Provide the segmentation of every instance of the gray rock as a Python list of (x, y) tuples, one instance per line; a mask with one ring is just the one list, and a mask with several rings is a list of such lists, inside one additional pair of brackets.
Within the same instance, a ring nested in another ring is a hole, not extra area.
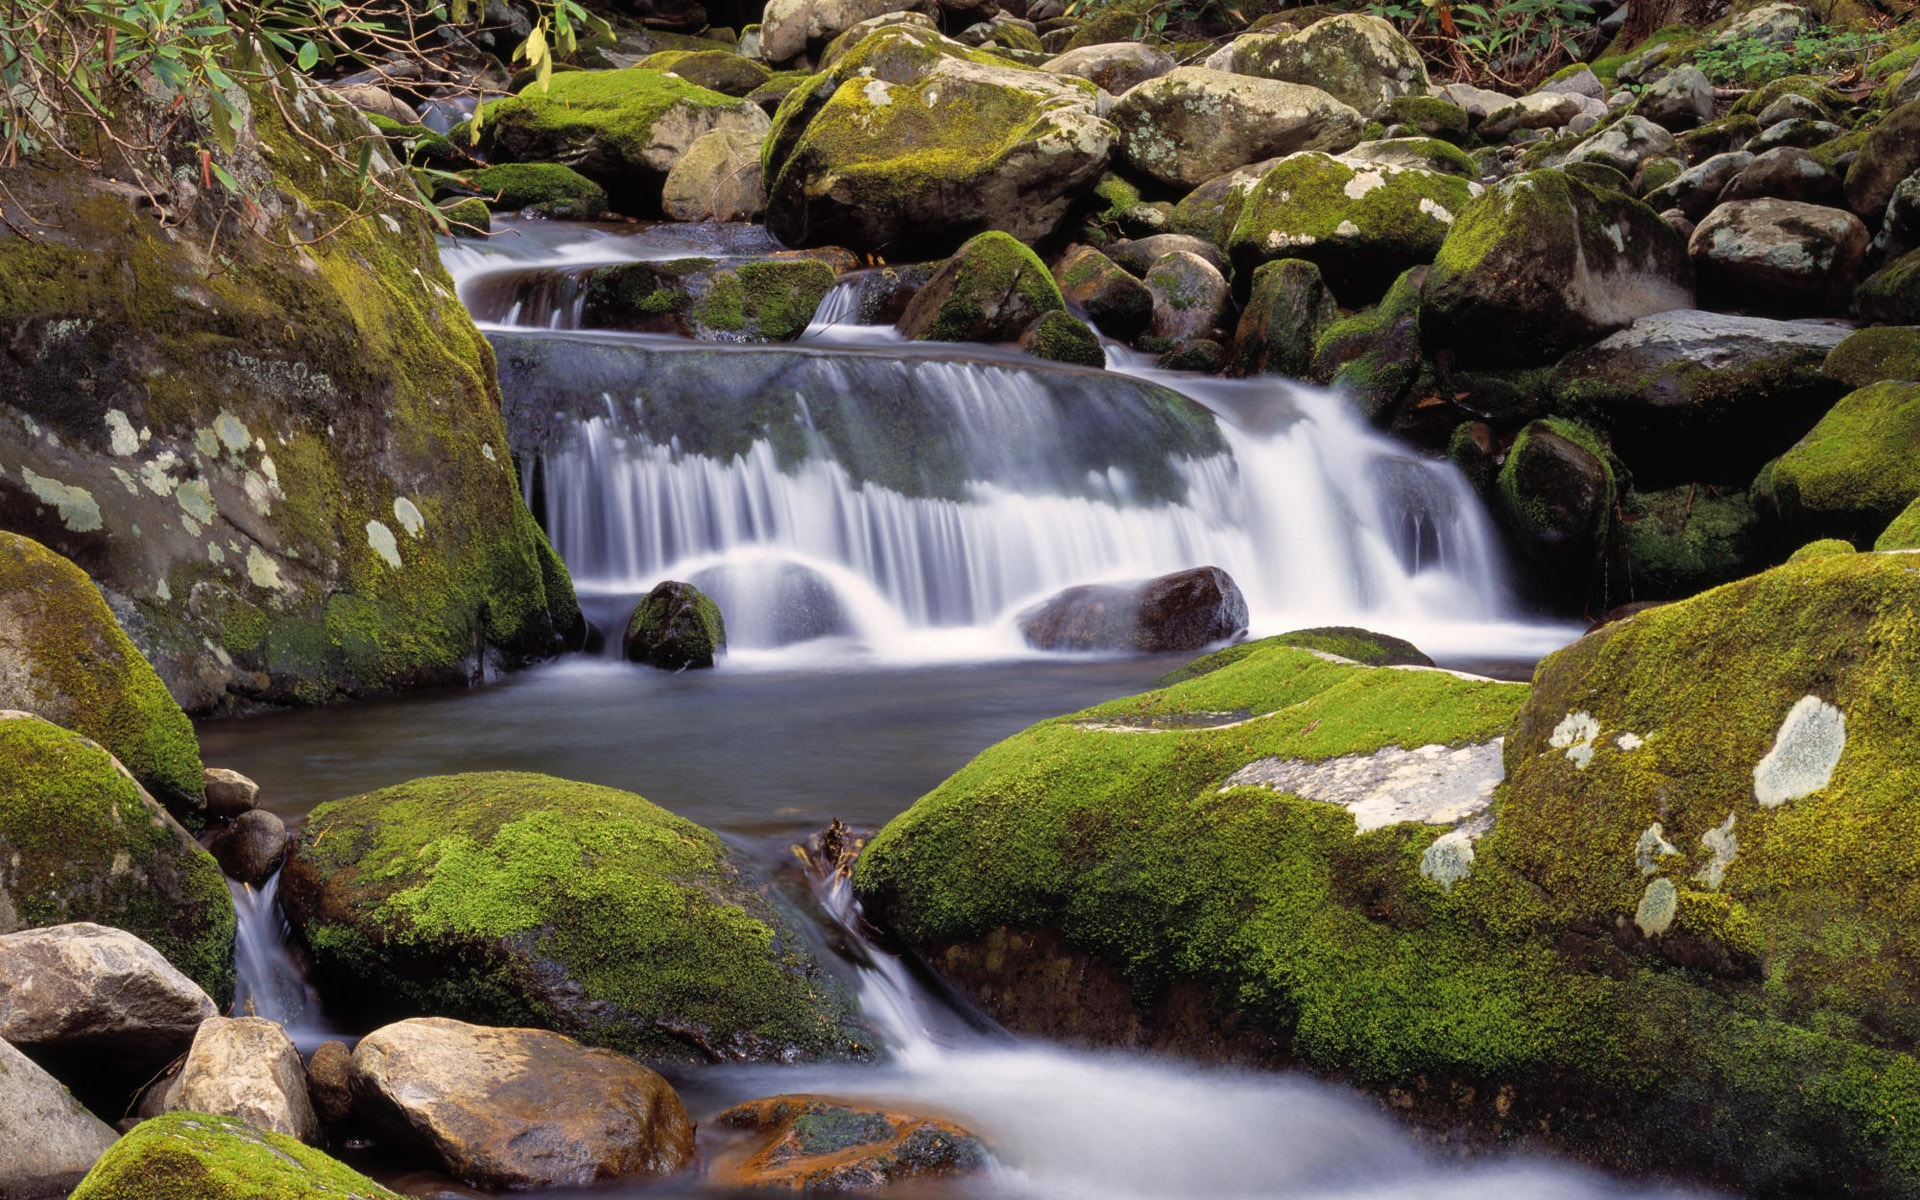
[(254, 781), (238, 772), (222, 768), (206, 768), (204, 774), (207, 815), (215, 819), (230, 820), (257, 807), (259, 788)]
[(1566, 126), (1576, 117), (1588, 111), (1587, 105), (1592, 102), (1577, 94), (1569, 93), (1537, 92), (1516, 99), (1487, 115), (1478, 127), (1482, 138), (1493, 139), (1503, 138), (1517, 130), (1557, 129)]
[(1143, 43), (1129, 42), (1092, 45), (1070, 51), (1045, 63), (1040, 69), (1087, 79), (1114, 96), (1120, 96), (1138, 84), (1166, 74), (1176, 68), (1176, 61), (1161, 50)]
[(1203, 257), (1189, 252), (1175, 251), (1162, 256), (1153, 263), (1142, 280), (1154, 300), (1149, 332), (1157, 337), (1179, 342), (1206, 335), (1226, 319), (1230, 299), (1230, 288), (1222, 273)]
[(1711, 83), (1703, 72), (1692, 66), (1682, 66), (1644, 90), (1636, 105), (1636, 112), (1671, 131), (1691, 129), (1712, 119), (1714, 112), (1714, 97)]
[(1604, 103), (1606, 96), (1605, 85), (1589, 67), (1582, 65), (1570, 73), (1541, 85), (1536, 91), (1552, 93), (1567, 93), (1586, 97)]
[(274, 813), (256, 809), (243, 814), (212, 840), (209, 850), (229, 878), (257, 887), (263, 884), (279, 869), (288, 845), (288, 833), (284, 822)]
[(1115, 243), (1107, 249), (1108, 256), (1117, 264), (1134, 275), (1143, 277), (1156, 261), (1166, 255), (1177, 252), (1191, 253), (1200, 257), (1222, 273), (1226, 270), (1227, 262), (1219, 247), (1202, 238), (1176, 233), (1168, 233)]
[(1852, 291), (1869, 244), (1869, 233), (1859, 218), (1843, 209), (1782, 200), (1762, 199), (1722, 203), (1700, 223), (1689, 242), (1702, 296), (1752, 311), (1819, 312), (1836, 309)]
[(1668, 183), (1648, 194), (1644, 201), (1656, 209), (1679, 208), (1692, 223), (1701, 220), (1718, 204), (1721, 193), (1729, 183), (1753, 162), (1755, 156), (1742, 150), (1714, 156), (1685, 171)]
[(1766, 106), (1757, 117), (1760, 128), (1766, 129), (1789, 119), (1798, 119), (1814, 121), (1831, 121), (1831, 115), (1817, 103), (1797, 93), (1788, 93), (1779, 97)]
[(1098, 250), (1077, 244), (1069, 249), (1053, 267), (1055, 278), (1069, 304), (1084, 312), (1098, 329), (1109, 336), (1129, 341), (1145, 331), (1153, 317), (1154, 297), (1145, 285)]
[(764, 138), (736, 130), (715, 129), (695, 139), (667, 173), (662, 192), (662, 208), (666, 216), (677, 221), (753, 221), (763, 216), (767, 204), (761, 156)]
[(312, 1143), (319, 1139), (319, 1124), (308, 1094), (307, 1076), (296, 1047), (278, 1023), (258, 1017), (225, 1018), (212, 1017), (200, 1025), (180, 1074), (165, 1091), (164, 1111), (189, 1111), (234, 1117), (259, 1130), (281, 1134)]
[(1677, 143), (1666, 129), (1643, 117), (1630, 114), (1574, 148), (1568, 155), (1567, 162), (1595, 161), (1614, 168), (1629, 178), (1634, 177), (1642, 163), (1651, 158), (1677, 155)]
[(1744, 148), (1756, 154), (1778, 147), (1812, 148), (1825, 144), (1844, 134), (1842, 127), (1830, 122), (1796, 117), (1781, 121), (1763, 130), (1748, 141)]
[(1115, 106), (1111, 117), (1119, 130), (1118, 153), (1135, 170), (1168, 185), (1191, 189), (1250, 163), (1303, 150), (1340, 151), (1358, 142), (1363, 122), (1360, 113), (1319, 88), (1268, 79), (1255, 79), (1197, 68), (1180, 68), (1132, 88)]
[(1873, 219), (1882, 214), (1897, 184), (1920, 169), (1920, 99), (1903, 104), (1880, 121), (1848, 170), (1845, 185), (1849, 208), (1864, 218)]
[(1396, 168), (1407, 168), (1452, 175), (1471, 180), (1476, 178), (1478, 173), (1469, 157), (1446, 142), (1418, 135), (1390, 139), (1362, 142), (1338, 156), (1349, 164), (1358, 161)]
[(1729, 20), (1709, 44), (1716, 47), (1725, 47), (1741, 41), (1757, 41), (1778, 45), (1794, 42), (1819, 26), (1819, 21), (1807, 7), (1791, 3), (1773, 3), (1751, 9)]
[(1374, 753), (1313, 761), (1272, 758), (1258, 759), (1240, 768), (1223, 783), (1221, 791), (1242, 786), (1263, 787), (1346, 808), (1353, 817), (1357, 833), (1403, 823), (1457, 826), (1481, 816), (1491, 805), (1494, 792), (1505, 776), (1501, 755), (1504, 739), (1457, 747), (1429, 745), (1416, 748), (1388, 747)]
[(812, 46), (820, 46), (863, 21), (889, 13), (905, 11), (929, 13), (935, 10), (931, 0), (768, 0), (761, 22), (760, 58), (769, 64), (780, 64), (796, 58)]
[(1249, 617), (1245, 599), (1231, 577), (1216, 567), (1202, 567), (1130, 585), (1085, 585), (1067, 589), (1018, 617), (1023, 638), (1036, 649), (1081, 651), (1130, 650), (1145, 652), (1193, 651), (1243, 632)]
[(1904, 105), (1920, 98), (1920, 62), (1916, 62), (1896, 88), (1893, 95), (1894, 105)]
[(117, 1138), (114, 1130), (82, 1107), (57, 1080), (7, 1042), (0, 1039), (0, 1196), (12, 1200), (58, 1200), (66, 1196)]
[(672, 1087), (657, 1074), (622, 1055), (583, 1047), (562, 1035), (540, 1030), (487, 1028), (440, 1018), (422, 1018), (385, 1026), (361, 1040), (352, 1057), (355, 1115), (386, 1139), (430, 1156), (449, 1174), (479, 1188), (582, 1186), (605, 1179), (672, 1174), (693, 1160), (694, 1128)]
[(1439, 89), (1440, 95), (1466, 111), (1470, 119), (1477, 124), (1494, 112), (1506, 107), (1514, 102), (1514, 98), (1505, 94), (1462, 83), (1446, 84)]
[(419, 125), (422, 119), (419, 111), (395, 96), (385, 88), (371, 84), (350, 84), (331, 88), (332, 94), (360, 111), (408, 125)]
[(1369, 118), (1377, 114), (1388, 102), (1400, 96), (1429, 94), (1430, 85), (1420, 53), (1383, 18), (1362, 14), (1345, 14), (1318, 20), (1304, 30), (1291, 34), (1244, 34), (1233, 42), (1233, 67), (1238, 74), (1319, 87)]
[(1838, 207), (1844, 203), (1842, 180), (1824, 165), (1800, 149), (1789, 147), (1777, 147), (1760, 154), (1728, 182), (1720, 197), (1723, 202), (1767, 198)]
[(147, 943), (127, 932), (86, 922), (0, 935), (0, 1038), (36, 1055), (89, 1059), (116, 1071), (147, 1072), (187, 1050), (199, 1025), (219, 1012), (212, 999)]

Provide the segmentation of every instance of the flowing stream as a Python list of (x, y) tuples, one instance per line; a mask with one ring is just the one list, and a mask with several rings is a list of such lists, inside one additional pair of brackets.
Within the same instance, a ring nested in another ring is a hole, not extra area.
[[(463, 296), (499, 347), (514, 444), (528, 489), (601, 629), (617, 630), (637, 595), (666, 577), (694, 578), (723, 601), (735, 647), (717, 670), (673, 675), (579, 654), (477, 690), (206, 724), (203, 757), (258, 779), (264, 804), (297, 822), (315, 804), (425, 775), (468, 770), (534, 770), (631, 789), (709, 827), (766, 864), (833, 817), (876, 828), (985, 746), (1039, 719), (1143, 688), (1185, 657), (1041, 656), (1022, 648), (1012, 621), (1023, 607), (1071, 583), (1140, 577), (1207, 563), (1228, 569), (1248, 596), (1256, 635), (1316, 623), (1360, 623), (1410, 637), (1449, 665), (1516, 672), (1575, 632), (1515, 609), (1485, 514), (1456, 474), (1362, 427), (1329, 394), (1267, 381), (1239, 383), (1155, 373), (1116, 350), (1108, 373), (1052, 368), (994, 349), (903, 345), (886, 329), (855, 325), (857, 286), (836, 287), (797, 347), (732, 347), (578, 329), (585, 268), (626, 261), (765, 252), (758, 230), (688, 226), (639, 231), (502, 222), (503, 236), (444, 251)], [(1434, 1150), (1369, 1099), (1299, 1074), (1226, 1071), (1140, 1054), (1083, 1052), (1015, 1037), (955, 1008), (867, 938), (849, 890), (820, 883), (816, 907), (835, 923), (864, 1015), (888, 1050), (880, 1063), (853, 1066), (713, 1067), (674, 1079), (697, 1121), (746, 1098), (812, 1091), (947, 1116), (981, 1135), (996, 1157), (985, 1176), (915, 1192), (989, 1200), (1469, 1197), (1595, 1198), (1683, 1194), (1614, 1180), (1558, 1161), (1505, 1155), (1463, 1160)], [(274, 901), (277, 883), (239, 888), (241, 1008), (283, 1020), (303, 1046), (337, 1035), (305, 981)], [(547, 1195), (611, 1198), (713, 1195), (688, 1177)], [(394, 1182), (435, 1196), (466, 1193), (417, 1172)], [(903, 446), (877, 434), (889, 419), (906, 432)]]

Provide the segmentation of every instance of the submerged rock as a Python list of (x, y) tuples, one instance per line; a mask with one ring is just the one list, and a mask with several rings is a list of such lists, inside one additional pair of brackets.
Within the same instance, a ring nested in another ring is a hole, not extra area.
[(714, 1125), (743, 1134), (738, 1145), (722, 1149), (708, 1172), (709, 1181), (723, 1187), (787, 1189), (806, 1192), (870, 1190), (920, 1180), (955, 1178), (980, 1172), (989, 1164), (988, 1152), (974, 1135), (946, 1120), (866, 1107), (822, 1095), (783, 1095), (736, 1105), (713, 1118)]
[(362, 1039), (353, 1053), (352, 1070), (356, 1115), (384, 1140), (428, 1155), (449, 1174), (474, 1186), (491, 1188), (580, 1187), (603, 1180), (673, 1174), (694, 1158), (694, 1128), (672, 1087), (655, 1072), (618, 1054), (583, 1047), (568, 1038), (544, 1030), (487, 1028), (440, 1018), (423, 1018), (385, 1026)]
[(750, 343), (794, 341), (800, 337), (835, 281), (835, 271), (824, 262), (801, 258), (744, 261), (703, 258), (635, 262), (595, 269), (587, 277), (580, 316), (584, 326), (644, 332), (671, 332), (709, 342)]
[(1229, 575), (1215, 567), (1202, 567), (1131, 585), (1085, 585), (1069, 588), (1019, 617), (1020, 630), (1028, 644), (1043, 650), (1128, 650), (1148, 653), (1193, 650), (1244, 632), (1249, 617), (1244, 597)]
[(74, 1193), (71, 1200), (152, 1200), (156, 1197), (221, 1197), (225, 1200), (287, 1200), (291, 1197), (366, 1200), (403, 1200), (399, 1196), (321, 1152), (286, 1136), (257, 1130), (234, 1118), (198, 1113), (176, 1113), (142, 1122), (106, 1152)]
[(0, 1132), (0, 1194), (11, 1200), (59, 1200), (67, 1196), (117, 1138), (115, 1131), (80, 1105), (57, 1080), (0, 1037)]
[(1232, 353), (1236, 369), (1245, 374), (1274, 373), (1303, 378), (1310, 368), (1317, 339), (1339, 317), (1339, 309), (1317, 266), (1304, 260), (1285, 259), (1261, 266), (1253, 273), (1251, 293), (1235, 332)]
[(421, 780), (314, 809), (298, 852), (282, 872), (281, 902), (332, 994), (380, 1015), (443, 1014), (496, 1024), (538, 1026), (656, 1061), (783, 1060), (854, 1057), (867, 1052), (843, 987), (821, 965), (789, 918), (716, 836), (629, 793), (536, 775), (474, 774)]
[(1079, 307), (1103, 333), (1122, 340), (1130, 340), (1146, 329), (1153, 315), (1153, 296), (1142, 283), (1099, 250), (1086, 246), (1070, 247), (1054, 267), (1054, 275), (1064, 299)]
[(692, 584), (670, 581), (657, 585), (641, 601), (629, 621), (622, 639), (622, 656), (629, 661), (642, 663), (666, 670), (701, 669), (713, 667), (726, 648), (726, 632), (721, 610), (715, 602)]

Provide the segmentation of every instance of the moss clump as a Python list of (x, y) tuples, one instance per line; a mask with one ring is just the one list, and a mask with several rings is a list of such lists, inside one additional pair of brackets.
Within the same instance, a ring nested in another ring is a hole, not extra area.
[(1379, 422), (1389, 416), (1418, 377), (1422, 364), (1420, 324), (1422, 288), (1427, 274), (1425, 268), (1414, 268), (1397, 280), (1377, 306), (1331, 322), (1314, 345), (1311, 377), (1346, 393), (1367, 418)]
[(1783, 520), (1795, 531), (1828, 534), (1863, 543), (1876, 535), (1920, 493), (1920, 383), (1882, 382), (1857, 390), (1839, 401), (1818, 424), (1771, 467), (1770, 494)]
[(1096, 333), (1084, 322), (1062, 310), (1045, 313), (1030, 329), (1026, 340), (1028, 351), (1036, 357), (1066, 364), (1104, 369), (1106, 363), (1105, 351)]
[(441, 205), (443, 217), (456, 234), (485, 234), (491, 230), (491, 213), (485, 201), (475, 197), (469, 197)]
[(1920, 550), (1920, 498), (1918, 498), (1887, 526), (1876, 540), (1873, 548), (1877, 551)]
[(1288, 647), (1337, 656), (1367, 666), (1434, 666), (1433, 661), (1413, 644), (1402, 639), (1355, 627), (1320, 627), (1300, 630), (1227, 647), (1204, 656), (1159, 678), (1153, 686), (1162, 690), (1206, 675), (1273, 647)]
[(977, 235), (962, 246), (913, 299), (901, 319), (900, 328), (915, 340), (1010, 342), (1043, 314), (1066, 309), (1061, 293), (1046, 266), (1032, 250), (1005, 232), (994, 231)]
[(609, 204), (605, 189), (569, 167), (556, 163), (507, 163), (471, 171), (464, 176), (467, 185), (485, 197), (492, 207), (504, 211), (530, 211), (538, 215), (555, 219), (594, 220), (606, 212)]
[(443, 170), (456, 170), (470, 163), (470, 159), (447, 137), (420, 125), (406, 124), (375, 114), (367, 114), (367, 119), (394, 147), (402, 160), (415, 166)]
[(708, 49), (704, 50), (671, 50), (658, 52), (635, 64), (638, 69), (670, 72), (699, 87), (728, 96), (745, 97), (767, 82), (773, 75), (772, 70), (763, 64), (726, 50)]
[(1897, 259), (1861, 283), (1855, 292), (1854, 305), (1861, 316), (1871, 320), (1909, 325), (1920, 324), (1920, 250), (1914, 250)]
[(140, 936), (223, 1005), (232, 995), (235, 913), (224, 879), (214, 860), (133, 782), (116, 770), (113, 759), (97, 744), (38, 718), (0, 719), (0, 861), (11, 864), (0, 880), (0, 908), (12, 915), (9, 926), (35, 927), (87, 921), (124, 929)]
[(1117, 7), (1104, 10), (1081, 23), (1060, 52), (1116, 42), (1151, 41), (1150, 31), (1152, 27), (1150, 11)]
[(176, 1112), (144, 1121), (109, 1148), (71, 1196), (75, 1200), (400, 1200), (399, 1196), (325, 1154), (284, 1135), (260, 1131), (235, 1118), (190, 1112)]
[(594, 327), (678, 332), (711, 341), (744, 342), (792, 341), (803, 333), (835, 279), (833, 268), (814, 259), (779, 259), (733, 264), (703, 257), (659, 262), (640, 262), (595, 270), (587, 282), (582, 320)]
[(535, 775), (502, 773), (430, 778), (316, 808), (284, 877), (282, 900), (319, 969), (386, 1014), (435, 1013), (489, 1024), (538, 1026), (652, 1060), (823, 1058), (864, 1053), (847, 998), (786, 917), (713, 834), (630, 793)]
[(623, 637), (623, 655), (630, 661), (641, 662), (666, 670), (704, 669), (713, 667), (726, 648), (727, 636), (722, 612), (715, 601), (694, 585), (668, 580), (656, 586), (639, 603), (629, 621)]
[(1802, 546), (1793, 552), (1788, 559), (1788, 563), (1796, 563), (1816, 558), (1857, 553), (1856, 549), (1851, 543), (1841, 539), (1820, 539)]
[(1768, 80), (1737, 99), (1728, 111), (1730, 115), (1757, 117), (1776, 101), (1789, 94), (1797, 95), (1814, 103), (1830, 115), (1843, 113), (1850, 107), (1847, 98), (1829, 87), (1826, 79), (1808, 75), (1790, 75)]
[(1436, 96), (1409, 95), (1395, 97), (1388, 101), (1381, 114), (1381, 119), (1388, 124), (1402, 124), (1417, 130), (1425, 137), (1439, 139), (1456, 144), (1465, 142), (1469, 135), (1469, 116), (1463, 108)]
[(1603, 555), (1611, 532), (1618, 487), (1613, 457), (1605, 442), (1591, 428), (1571, 420), (1549, 418), (1531, 422), (1519, 432), (1495, 481), (1497, 511), (1525, 554), (1556, 574), (1556, 582), (1572, 593), (1584, 586), (1584, 575)]
[(102, 744), (147, 788), (183, 820), (197, 821), (204, 807), (203, 772), (194, 727), (143, 656), (125, 634), (90, 579), (77, 566), (28, 538), (0, 531), (0, 662), (0, 707), (30, 711)]
[(1618, 551), (1624, 558), (1626, 592), (1633, 600), (1668, 599), (1690, 595), (1748, 573), (1760, 564), (1762, 544), (1758, 519), (1747, 492), (1690, 484), (1655, 492), (1628, 492), (1622, 504), (1622, 523), (1616, 536)]

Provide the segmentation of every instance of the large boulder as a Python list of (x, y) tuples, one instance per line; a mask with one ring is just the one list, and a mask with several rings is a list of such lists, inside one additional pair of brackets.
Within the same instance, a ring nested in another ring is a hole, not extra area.
[(117, 1138), (114, 1130), (77, 1103), (63, 1085), (5, 1040), (0, 1038), (0, 1132), (0, 1195), (12, 1200), (63, 1200)]
[(1796, 536), (1832, 535), (1867, 545), (1920, 494), (1920, 383), (1885, 381), (1857, 390), (1844, 397), (1802, 438), (1763, 474), (1762, 487), (1781, 517)]
[(339, 985), (331, 995), (383, 1015), (446, 1014), (494, 1024), (538, 1026), (654, 1060), (806, 1059), (854, 1056), (867, 1050), (843, 988), (821, 965), (792, 921), (716, 836), (629, 793), (536, 775), (474, 774), (420, 780), (320, 807), (311, 813), (300, 849), (283, 870), (280, 898), (321, 979)]
[[(0, 711), (0, 864), (0, 928), (8, 931), (91, 921), (125, 930), (145, 941), (214, 998), (223, 1001), (232, 993), (235, 914), (225, 881), (215, 861), (97, 744), (24, 713)], [(75, 935), (75, 947), (97, 943)]]
[(1217, 567), (1201, 567), (1127, 585), (1082, 585), (1064, 590), (1019, 617), (1020, 630), (1027, 643), (1041, 650), (1169, 652), (1194, 650), (1235, 636), (1245, 631), (1249, 614), (1244, 597), (1231, 577)]
[(1854, 287), (1871, 238), (1862, 221), (1847, 210), (1788, 200), (1762, 199), (1720, 203), (1694, 230), (1688, 242), (1702, 297), (1720, 304), (1756, 311), (1795, 313), (1829, 312), (1842, 306)]
[(1693, 307), (1692, 269), (1683, 240), (1651, 209), (1616, 192), (1600, 190), (1560, 170), (1536, 170), (1511, 177), (1490, 188), (1460, 212), (1436, 256), (1425, 286), (1422, 332), (1430, 349), (1450, 351), (1458, 365), (1512, 366), (1547, 364), (1651, 313)]
[(1097, 115), (1095, 85), (1073, 77), (1017, 68), (987, 52), (971, 50), (925, 29), (898, 25), (872, 34), (833, 66), (790, 94), (781, 106), (763, 155), (768, 191), (767, 229), (789, 247), (834, 244), (908, 261), (944, 253), (976, 233), (998, 229), (1030, 242), (1053, 232), (1080, 194), (1104, 172), (1115, 128)]
[(822, 49), (841, 34), (870, 19), (897, 12), (931, 13), (938, 10), (931, 0), (768, 0), (761, 20), (760, 55), (767, 63), (780, 64), (799, 57), (810, 49)]
[(205, 806), (203, 770), (192, 724), (120, 626), (93, 584), (77, 566), (28, 538), (0, 531), (0, 709), (25, 710), (93, 739), (114, 754), (147, 789), (184, 820), (197, 820)]
[(1651, 159), (1674, 156), (1678, 153), (1676, 140), (1664, 128), (1642, 117), (1627, 116), (1590, 137), (1567, 154), (1566, 164), (1595, 163), (1613, 168), (1629, 179), (1634, 178), (1642, 165)]
[(1119, 130), (1118, 152), (1132, 169), (1170, 186), (1188, 190), (1249, 164), (1304, 150), (1340, 151), (1358, 143), (1364, 119), (1351, 107), (1316, 87), (1243, 76), (1197, 67), (1182, 67), (1134, 87), (1115, 104), (1111, 118)]
[(753, 103), (704, 88), (666, 71), (629, 68), (609, 71), (577, 71), (554, 74), (546, 91), (533, 88), (487, 104), (481, 118), (481, 146), (498, 162), (559, 162), (605, 188), (613, 208), (637, 215), (656, 215), (660, 210), (662, 190), (670, 169), (698, 138), (717, 129), (762, 138), (770, 128), (767, 114)]
[(308, 1093), (306, 1074), (298, 1051), (280, 1024), (258, 1017), (223, 1018), (215, 1016), (200, 1024), (179, 1074), (165, 1088), (162, 1101), (164, 1111), (184, 1111), (233, 1117), (256, 1129), (315, 1143), (319, 1136), (319, 1124)]
[(664, 215), (676, 221), (753, 221), (765, 215), (766, 195), (760, 155), (764, 138), (753, 133), (730, 129), (714, 129), (696, 138), (670, 168), (663, 183), (662, 204)]
[(1339, 306), (1314, 263), (1296, 259), (1285, 259), (1260, 266), (1253, 274), (1251, 291), (1236, 329), (1232, 349), (1234, 367), (1243, 374), (1273, 373), (1303, 378), (1310, 369), (1317, 339), (1339, 316)]
[(1649, 85), (1642, 91), (1634, 106), (1636, 113), (1670, 131), (1677, 132), (1692, 129), (1713, 119), (1715, 109), (1713, 87), (1707, 76), (1695, 66), (1677, 67)]
[(1900, 106), (1879, 121), (1847, 171), (1845, 185), (1847, 202), (1853, 212), (1868, 220), (1877, 220), (1884, 213), (1897, 185), (1920, 169), (1920, 98)]
[(225, 1200), (403, 1200), (400, 1196), (325, 1154), (283, 1135), (258, 1130), (232, 1117), (182, 1111), (142, 1122), (106, 1152), (73, 1194), (72, 1200), (151, 1200), (216, 1196)]
[(1538, 566), (1548, 587), (1568, 600), (1580, 600), (1591, 573), (1605, 551), (1614, 516), (1618, 490), (1608, 450), (1589, 429), (1574, 422), (1552, 419), (1531, 422), (1518, 433), (1496, 480), (1497, 512), (1522, 552)]
[[(175, 697), (190, 713), (257, 702), (311, 703), (423, 684), (464, 684), (492, 664), (549, 655), (578, 614), (564, 570), (527, 512), (507, 444), (491, 357), (439, 262), (431, 219), (411, 207), (373, 209), (354, 171), (323, 166), (308, 137), (354, 152), (350, 138), (368, 135), (359, 116), (304, 92), (285, 104), (254, 107), (224, 168), (248, 201), (234, 209), (225, 188), (172, 189), (164, 225), (156, 223), (148, 192), (99, 177), (77, 161), (11, 173), (5, 183), (24, 213), (59, 214), (57, 229), (22, 218), (21, 235), (0, 241), (0, 527), (30, 536), (86, 570)], [(213, 134), (187, 121), (145, 161), (115, 178), (201, 178)], [(368, 168), (408, 195), (414, 185), (375, 147)]]
[(1086, 46), (1062, 54), (1042, 64), (1042, 70), (1085, 78), (1111, 95), (1120, 96), (1138, 84), (1168, 73), (1177, 67), (1176, 61), (1162, 50), (1141, 42), (1118, 42)]
[(1317, 152), (1290, 155), (1269, 169), (1245, 199), (1226, 245), (1240, 276), (1249, 277), (1260, 264), (1295, 257), (1315, 263), (1341, 302), (1351, 307), (1377, 300), (1406, 269), (1432, 261), (1456, 218), (1481, 190), (1480, 185), (1450, 174), (1331, 157)]
[(1849, 332), (1830, 352), (1823, 369), (1832, 378), (1851, 389), (1859, 389), (1886, 380), (1920, 381), (1920, 327), (1892, 327), (1876, 326)]
[(1430, 83), (1419, 52), (1385, 20), (1373, 15), (1347, 14), (1319, 20), (1300, 32), (1289, 34), (1248, 33), (1232, 44), (1232, 69), (1234, 73), (1313, 86), (1329, 93), (1367, 117), (1373, 117), (1397, 97), (1427, 95)]
[(639, 602), (622, 637), (622, 657), (669, 671), (712, 668), (726, 649), (727, 637), (720, 606), (693, 584), (669, 580), (656, 586)]
[(729, 50), (716, 48), (710, 50), (674, 49), (659, 51), (632, 65), (642, 69), (670, 72), (697, 86), (729, 96), (745, 97), (772, 78), (772, 71), (764, 64)]
[(488, 1028), (440, 1018), (423, 1018), (386, 1026), (361, 1039), (352, 1056), (355, 1115), (384, 1140), (428, 1155), (449, 1174), (473, 1186), (490, 1188), (579, 1187), (602, 1180), (673, 1174), (693, 1159), (695, 1129), (673, 1088), (655, 1072), (621, 1055), (582, 1046), (570, 1039), (545, 1030)]
[(1920, 551), (1920, 497), (1890, 523), (1874, 542), (1873, 549), (1877, 551)]
[(1012, 342), (1045, 313), (1065, 310), (1061, 293), (1044, 263), (1030, 249), (1003, 232), (987, 232), (972, 238), (944, 263), (910, 301), (896, 326), (908, 339), (956, 342)]
[(708, 1181), (729, 1188), (778, 1188), (812, 1193), (871, 1190), (914, 1181), (949, 1179), (979, 1173), (990, 1165), (988, 1153), (977, 1137), (949, 1121), (813, 1095), (782, 1095), (736, 1105), (715, 1116), (712, 1123), (737, 1135), (709, 1167)]

